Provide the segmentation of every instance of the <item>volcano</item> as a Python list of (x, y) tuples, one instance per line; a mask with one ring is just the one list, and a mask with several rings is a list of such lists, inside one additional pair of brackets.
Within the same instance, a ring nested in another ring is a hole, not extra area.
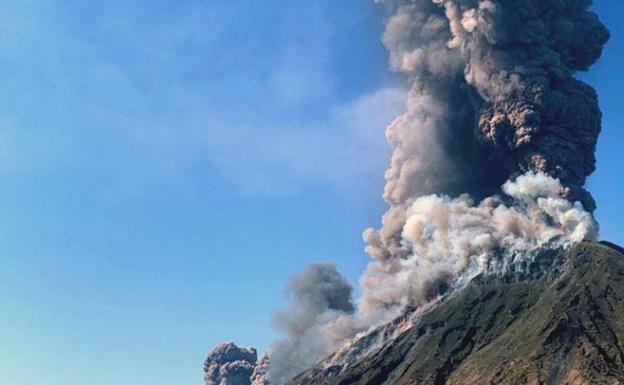
[[(596, 167), (595, 147), (603, 124), (597, 92), (576, 76), (591, 67), (599, 58), (611, 34), (592, 10), (590, 0), (375, 0), (389, 9), (382, 41), (389, 54), (390, 69), (404, 75), (406, 95), (405, 111), (386, 127), (386, 137), (392, 149), (383, 195), (388, 207), (378, 227), (364, 229), (365, 252), (372, 258), (359, 278), (360, 294), (354, 301), (352, 287), (333, 264), (313, 264), (286, 284), (287, 307), (274, 313), (272, 321), (281, 335), (257, 362), (211, 355), (206, 385), (260, 385), (545, 384), (624, 384), (624, 290), (622, 249), (610, 243), (597, 243), (599, 226), (593, 215), (596, 203), (584, 184)], [(247, 350), (228, 346), (240, 356)]]

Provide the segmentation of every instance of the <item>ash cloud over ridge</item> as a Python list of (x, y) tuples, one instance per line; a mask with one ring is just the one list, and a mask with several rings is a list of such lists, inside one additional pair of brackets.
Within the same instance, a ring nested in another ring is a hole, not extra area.
[(332, 265), (315, 264), (293, 279), (287, 288), (293, 306), (274, 315), (274, 325), (285, 337), (275, 342), (260, 360), (251, 379), (254, 385), (279, 385), (374, 328), (402, 314), (406, 308), (420, 306), (463, 286), (478, 274), (503, 274), (542, 248), (557, 248), (597, 237), (599, 227), (592, 215), (596, 203), (583, 185), (595, 168), (595, 147), (601, 127), (601, 115), (595, 90), (573, 76), (578, 71), (587, 70), (600, 56), (610, 34), (590, 10), (590, 0), (379, 0), (390, 12), (382, 39), (389, 52), (391, 68), (404, 74), (409, 89), (405, 111), (387, 127), (386, 136), (393, 149), (383, 196), (389, 206), (379, 229), (368, 229), (362, 234), (372, 260), (360, 279), (362, 294), (354, 307), (351, 287)]

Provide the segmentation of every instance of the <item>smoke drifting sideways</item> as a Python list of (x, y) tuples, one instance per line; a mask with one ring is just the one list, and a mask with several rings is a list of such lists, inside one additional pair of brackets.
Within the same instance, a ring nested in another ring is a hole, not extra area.
[(573, 77), (577, 71), (588, 69), (599, 57), (610, 34), (590, 10), (590, 0), (376, 0), (388, 7), (390, 14), (382, 40), (389, 52), (391, 69), (404, 73), (409, 89), (405, 113), (390, 123), (385, 134), (393, 149), (383, 197), (389, 205), (379, 230), (367, 229), (362, 233), (372, 260), (360, 280), (362, 294), (354, 308), (349, 285), (331, 265), (314, 265), (292, 280), (288, 290), (293, 300), (292, 308), (276, 313), (273, 323), (286, 336), (274, 343), (257, 366), (251, 380), (256, 385), (279, 385), (360, 336), (402, 314), (409, 307), (420, 306), (464, 285), (479, 274), (504, 274), (534, 257), (537, 249), (558, 248), (597, 237), (598, 225), (591, 214), (596, 207), (592, 197), (583, 187), (587, 176), (595, 170), (595, 147), (601, 127), (601, 114), (594, 89)]

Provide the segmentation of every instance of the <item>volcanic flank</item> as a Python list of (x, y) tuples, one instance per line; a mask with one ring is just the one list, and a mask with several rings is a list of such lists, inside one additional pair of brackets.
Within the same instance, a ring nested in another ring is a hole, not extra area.
[[(479, 277), (464, 289), (423, 314), (411, 314), (413, 325), (395, 337), (361, 355), (340, 358), (330, 357), (319, 364), (317, 368), (306, 371), (288, 383), (292, 385), (341, 385), (406, 384), (433, 385), (493, 384), (508, 385), (541, 384), (624, 384), (624, 255), (615, 248), (596, 243), (583, 243), (544, 258), (562, 261), (561, 271), (539, 277), (509, 275), (497, 278)], [(350, 347), (354, 351), (371, 342), (364, 338)], [(375, 333), (388, 332), (387, 326)]]
[[(206, 363), (211, 373), (225, 373), (209, 385), (282, 385), (307, 369), (316, 367), (293, 380), (293, 384), (454, 384), (466, 379), (476, 383), (585, 384), (591, 370), (598, 368), (606, 383), (619, 383), (623, 359), (621, 313), (621, 261), (613, 249), (582, 242), (596, 240), (599, 228), (593, 217), (595, 202), (583, 184), (595, 168), (595, 148), (602, 121), (595, 90), (575, 77), (576, 71), (588, 69), (599, 57), (610, 34), (590, 10), (590, 0), (376, 0), (387, 7), (390, 13), (382, 39), (389, 52), (391, 68), (404, 74), (408, 92), (406, 111), (389, 125), (385, 134), (393, 149), (383, 197), (389, 206), (378, 229), (365, 229), (363, 237), (372, 260), (360, 280), (362, 296), (353, 302), (351, 286), (331, 264), (312, 265), (290, 281), (287, 290), (293, 305), (274, 315), (274, 323), (284, 337), (273, 344), (257, 364), (254, 359), (222, 358), (214, 352)], [(608, 285), (589, 286), (586, 276), (597, 278), (602, 274), (611, 278)], [(230, 366), (254, 371), (250, 376), (228, 376)], [(570, 311), (590, 312), (585, 318)]]

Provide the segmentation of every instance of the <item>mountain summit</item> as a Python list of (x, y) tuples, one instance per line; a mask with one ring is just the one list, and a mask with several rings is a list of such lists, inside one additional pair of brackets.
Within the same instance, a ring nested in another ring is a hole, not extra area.
[(351, 350), (339, 352), (291, 380), (288, 385), (400, 385), (415, 384), (430, 385), (488, 384), (571, 385), (598, 384), (612, 385), (624, 384), (624, 249), (612, 244), (584, 242), (559, 252), (563, 265), (555, 273), (537, 278), (485, 277), (475, 279), (468, 287), (446, 298), (408, 323), (404, 319), (383, 327), (356, 342)]

